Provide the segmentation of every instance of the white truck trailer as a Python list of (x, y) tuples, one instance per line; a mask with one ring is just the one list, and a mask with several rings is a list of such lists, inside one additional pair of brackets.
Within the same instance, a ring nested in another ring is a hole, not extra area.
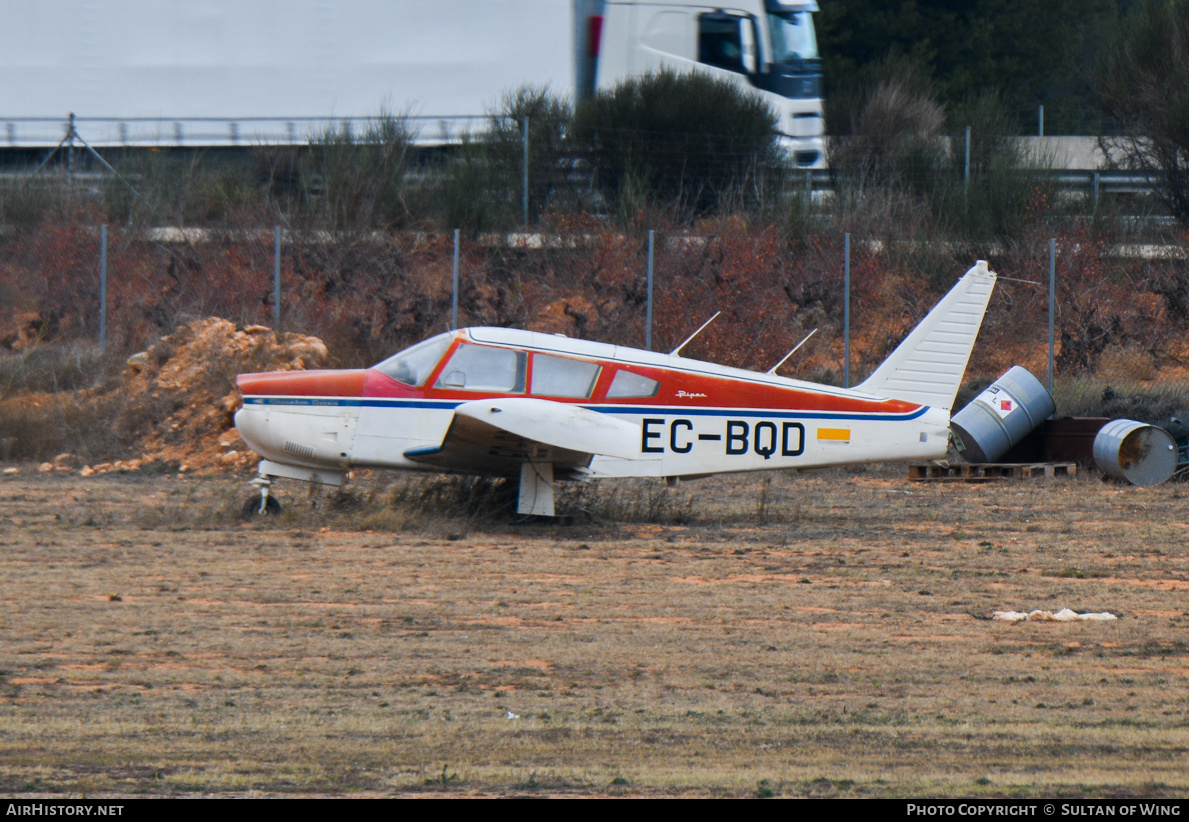
[(72, 113), (78, 136), (94, 147), (152, 145), (212, 146), (301, 143), (329, 125), (363, 121), (385, 112), (410, 117), (423, 143), (450, 143), (498, 107), (502, 96), (525, 84), (575, 99), (663, 66), (679, 72), (700, 71), (728, 78), (767, 101), (777, 116), (790, 155), (803, 167), (821, 163), (823, 131), (819, 63), (812, 20), (814, 0), (728, 0), (729, 6), (706, 0), (185, 0), (44, 0), (0, 0), (0, 71), (5, 91), (0, 97), (0, 144), (17, 148), (53, 146), (64, 138)]

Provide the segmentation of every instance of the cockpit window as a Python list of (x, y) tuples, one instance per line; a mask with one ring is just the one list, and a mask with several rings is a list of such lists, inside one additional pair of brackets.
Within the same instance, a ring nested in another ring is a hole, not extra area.
[(532, 381), (532, 394), (539, 396), (571, 398), (585, 398), (591, 395), (601, 367), (595, 363), (547, 355), (538, 353), (533, 356)]
[(400, 382), (412, 386), (419, 386), (425, 383), (450, 344), (452, 335), (447, 333), (439, 335), (402, 351), (376, 365), (375, 369)]
[(658, 381), (624, 370), (620, 370), (616, 374), (609, 388), (606, 396), (610, 399), (617, 398), (639, 398), (656, 396), (660, 385)]
[(524, 392), (527, 355), (521, 351), (468, 344), (463, 344), (458, 347), (442, 370), (435, 387), (455, 390), (486, 391), (505, 393), (520, 393)]

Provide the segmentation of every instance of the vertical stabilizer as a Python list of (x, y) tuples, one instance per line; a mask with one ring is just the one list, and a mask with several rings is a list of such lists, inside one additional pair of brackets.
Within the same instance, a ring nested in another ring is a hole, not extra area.
[(856, 390), (948, 410), (952, 407), (996, 280), (996, 275), (988, 269), (985, 261), (979, 260), (869, 378), (858, 386)]

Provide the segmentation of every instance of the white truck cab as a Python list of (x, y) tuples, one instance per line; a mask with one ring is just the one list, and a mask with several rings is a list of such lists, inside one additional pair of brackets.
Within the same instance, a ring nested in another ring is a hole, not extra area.
[(725, 5), (706, 0), (608, 0), (604, 3), (579, 1), (580, 11), (584, 7), (593, 62), (593, 77), (584, 77), (583, 65), (579, 66), (579, 90), (592, 79), (595, 89), (607, 89), (626, 79), (663, 68), (678, 72), (699, 71), (729, 80), (767, 100), (777, 117), (785, 151), (801, 168), (824, 166), (824, 123), (821, 94), (821, 71), (812, 14), (819, 9), (813, 0), (726, 0)]

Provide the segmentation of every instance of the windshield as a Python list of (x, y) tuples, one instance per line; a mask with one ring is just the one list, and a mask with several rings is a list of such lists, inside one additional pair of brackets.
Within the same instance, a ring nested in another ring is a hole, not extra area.
[(427, 380), (449, 345), (452, 338), (451, 334), (445, 333), (418, 344), (395, 355), (375, 366), (377, 370), (398, 381), (411, 386), (420, 386)]
[(794, 63), (801, 60), (815, 59), (819, 57), (811, 12), (800, 11), (796, 12), (768, 13), (768, 17), (774, 54), (772, 62), (780, 64)]

